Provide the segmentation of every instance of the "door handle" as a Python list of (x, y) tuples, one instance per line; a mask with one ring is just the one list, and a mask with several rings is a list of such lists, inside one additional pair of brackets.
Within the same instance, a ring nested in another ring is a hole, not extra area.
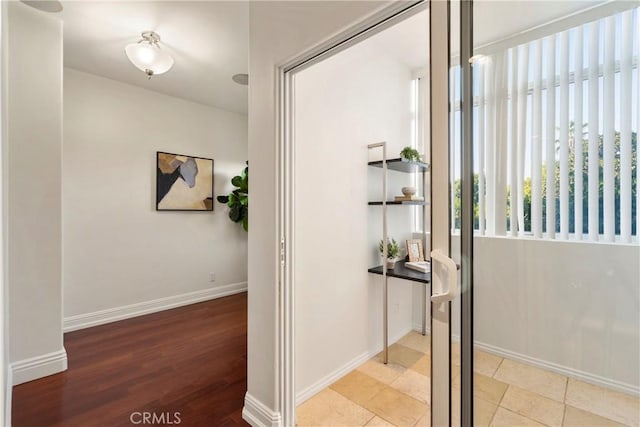
[(457, 273), (457, 266), (455, 262), (443, 252), (439, 249), (431, 252), (431, 259), (443, 265), (447, 273), (447, 288), (446, 292), (432, 295), (430, 300), (435, 303), (439, 303), (453, 300), (457, 294), (457, 284), (458, 280)]

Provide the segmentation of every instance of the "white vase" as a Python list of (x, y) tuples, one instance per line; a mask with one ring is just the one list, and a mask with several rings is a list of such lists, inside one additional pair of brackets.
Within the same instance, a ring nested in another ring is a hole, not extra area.
[(417, 188), (410, 186), (406, 186), (408, 187), (403, 187), (402, 186), (401, 191), (405, 197), (406, 195), (407, 197), (415, 195), (417, 190), (415, 189)]
[(386, 262), (387, 266), (387, 269), (392, 269), (395, 267), (396, 259), (394, 258), (387, 258)]

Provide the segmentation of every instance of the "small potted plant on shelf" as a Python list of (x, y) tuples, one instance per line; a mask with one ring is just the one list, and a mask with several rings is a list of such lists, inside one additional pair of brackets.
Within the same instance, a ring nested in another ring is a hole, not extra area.
[(401, 158), (411, 161), (421, 161), (421, 157), (418, 151), (415, 149), (411, 147), (407, 146), (408, 147), (404, 147), (400, 153)]
[[(392, 269), (394, 268), (397, 259), (399, 255), (400, 249), (394, 238), (389, 238), (387, 244), (387, 258), (386, 260), (387, 268)], [(384, 240), (380, 240), (379, 245), (379, 249), (381, 257), (385, 256), (384, 255)], [(385, 260), (382, 261), (385, 262)]]

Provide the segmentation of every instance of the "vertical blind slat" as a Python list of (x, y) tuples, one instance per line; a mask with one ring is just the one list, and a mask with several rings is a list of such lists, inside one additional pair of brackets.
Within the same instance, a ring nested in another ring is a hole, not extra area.
[(542, 116), (542, 42), (538, 40), (533, 43), (534, 54), (533, 75), (533, 100), (532, 139), (532, 174), (531, 205), (532, 231), (535, 238), (542, 238), (542, 191), (541, 160)]
[(546, 229), (548, 238), (555, 238), (556, 221), (555, 220), (555, 102), (555, 35), (552, 35), (547, 38), (547, 62), (546, 79), (547, 97), (546, 138), (545, 142), (546, 152)]
[(600, 24), (597, 20), (589, 25), (589, 41), (588, 96), (589, 100), (588, 127), (588, 223), (589, 239), (592, 241), (598, 241), (599, 237), (599, 151), (598, 147), (599, 139), (599, 41)]
[(518, 216), (517, 201), (518, 196), (517, 175), (517, 105), (518, 101), (517, 86), (517, 48), (513, 48), (509, 50), (511, 51), (510, 66), (511, 70), (510, 93), (511, 100), (509, 106), (511, 120), (510, 121), (509, 155), (510, 173), (509, 183), (510, 191), (510, 235), (515, 237), (518, 233), (517, 220)]
[(495, 192), (494, 219), (493, 221), (496, 235), (506, 235), (506, 198), (507, 178), (506, 174), (507, 168), (507, 91), (507, 52), (500, 55), (496, 55), (495, 70), (495, 86), (498, 90), (496, 97), (496, 155)]
[(631, 211), (632, 193), (631, 189), (632, 183), (632, 161), (631, 132), (632, 106), (631, 102), (632, 80), (631, 66), (632, 58), (632, 11), (625, 11), (622, 16), (621, 37), (620, 80), (620, 104), (619, 108), (620, 114), (620, 241), (627, 243), (631, 243)]
[(568, 32), (565, 31), (560, 34), (559, 75), (560, 108), (559, 113), (559, 167), (560, 171), (559, 182), (560, 235), (561, 239), (567, 240), (569, 231), (569, 179), (568, 156), (569, 118), (569, 39)]
[(603, 91), (603, 140), (604, 144), (603, 153), (603, 211), (604, 232), (603, 239), (608, 242), (613, 242), (615, 234), (615, 174), (614, 170), (615, 154), (615, 131), (614, 127), (615, 91), (614, 77), (615, 63), (615, 29), (614, 25), (615, 21), (615, 17), (607, 17), (605, 20), (603, 76), (604, 80)]
[(522, 235), (524, 231), (524, 164), (526, 149), (526, 129), (527, 107), (529, 49), (527, 44), (519, 47), (518, 64), (518, 115), (517, 162), (517, 179), (518, 195), (517, 199), (518, 213), (518, 234)]
[(495, 113), (496, 101), (494, 81), (494, 65), (495, 57), (492, 57), (486, 61), (485, 82), (485, 88), (486, 110), (485, 115), (486, 123), (485, 127), (486, 131), (485, 144), (485, 149), (486, 153), (485, 160), (485, 186), (486, 196), (485, 200), (486, 228), (486, 232), (490, 235), (495, 235), (495, 224), (494, 220), (495, 214), (495, 157)]
[[(452, 204), (455, 201), (456, 197), (455, 183), (457, 178), (455, 171), (456, 171), (455, 162), (457, 157), (456, 152), (456, 137), (455, 139), (456, 123), (455, 119), (456, 113), (456, 107), (455, 107), (457, 98), (456, 89), (456, 83), (451, 84), (450, 95), (450, 103), (452, 106), (450, 113), (450, 124), (451, 140), (453, 143), (449, 145), (451, 150), (450, 171), (451, 183), (450, 188)], [(456, 209), (450, 209), (451, 221), (452, 230), (456, 228)], [(456, 67), (451, 67), (449, 73), (450, 81), (455, 82), (455, 71)]]
[(574, 82), (574, 129), (573, 133), (574, 145), (574, 160), (575, 176), (574, 181), (575, 185), (574, 192), (574, 212), (575, 234), (578, 240), (582, 240), (583, 226), (583, 141), (582, 135), (583, 127), (583, 69), (584, 65), (583, 60), (583, 27), (578, 27), (575, 34), (574, 57), (575, 61)]

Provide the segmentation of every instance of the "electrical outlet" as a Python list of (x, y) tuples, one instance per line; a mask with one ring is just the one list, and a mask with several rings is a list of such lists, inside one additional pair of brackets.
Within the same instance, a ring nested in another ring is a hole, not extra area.
[(209, 280), (210, 282), (214, 282), (216, 280), (215, 275), (215, 273), (214, 272), (210, 272), (209, 275)]

